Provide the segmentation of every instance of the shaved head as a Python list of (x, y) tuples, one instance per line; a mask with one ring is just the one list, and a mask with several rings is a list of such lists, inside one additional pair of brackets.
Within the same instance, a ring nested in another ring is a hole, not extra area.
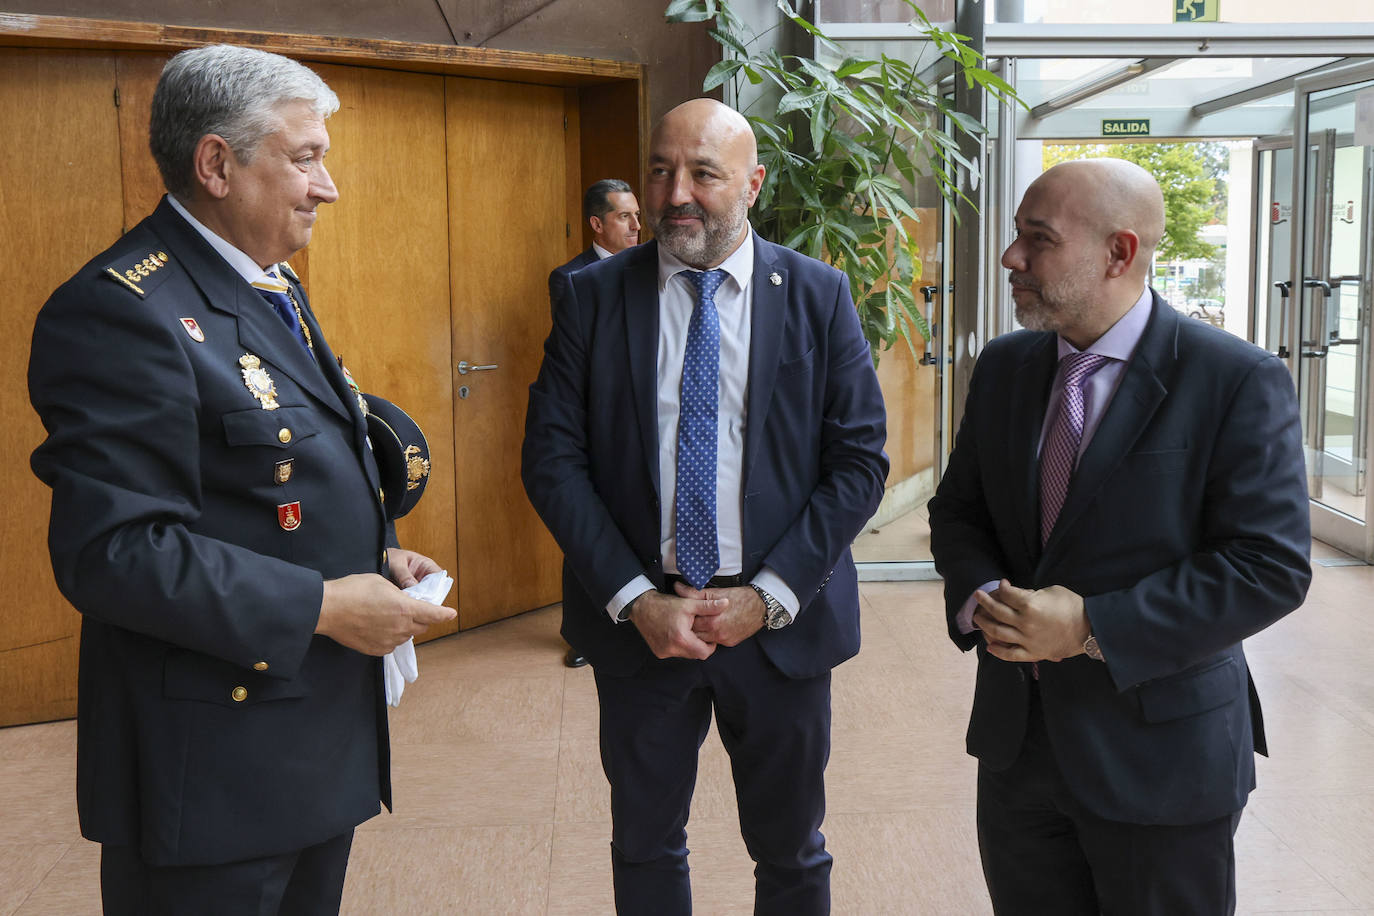
[(1151, 260), (1165, 230), (1163, 194), (1153, 176), (1140, 166), (1120, 159), (1086, 159), (1061, 163), (1046, 171), (1029, 186), (1016, 215), (1017, 238), (1002, 256), (1002, 265), (1008, 268), (1018, 321), (1027, 329), (1055, 331), (1080, 349), (1088, 347), (1134, 305), (1144, 290)]
[(1165, 212), (1162, 192), (1156, 180), (1147, 170), (1132, 162), (1111, 157), (1070, 161), (1056, 165), (1039, 177), (1033, 185), (1045, 182), (1053, 193), (1064, 193), (1072, 202), (1085, 226), (1104, 237), (1120, 230), (1133, 231), (1139, 239), (1138, 261), (1142, 278), (1165, 231)]
[(757, 198), (765, 170), (758, 163), (756, 139), (747, 119), (719, 101), (702, 98), (683, 103), (665, 114), (652, 131), (644, 201), (648, 220), (661, 247), (685, 263), (705, 270), (716, 266), (738, 248), (748, 235), (748, 210)]

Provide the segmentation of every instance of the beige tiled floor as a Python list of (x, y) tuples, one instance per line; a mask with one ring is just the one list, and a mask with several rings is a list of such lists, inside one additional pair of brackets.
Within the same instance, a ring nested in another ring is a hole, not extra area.
[[(611, 912), (606, 788), (597, 756), (595, 693), (590, 670), (564, 670), (555, 607), (420, 647), (421, 676), (393, 715), (396, 814), (377, 817), (358, 832), (345, 897), (347, 914), (602, 914)], [(938, 582), (864, 584), (864, 650), (834, 673), (835, 718), (826, 831), (836, 861), (833, 886), (836, 913), (971, 916), (989, 913), (978, 867), (972, 815), (974, 764), (961, 749), (973, 667), (945, 639)], [(1374, 567), (1319, 568), (1306, 607), (1248, 643), (1266, 711), (1273, 758), (1260, 760), (1260, 782), (1237, 835), (1241, 913), (1374, 913), (1374, 615)], [(73, 800), (74, 728), (67, 722), (0, 730), (0, 780), (6, 804), (0, 820), (0, 915), (98, 914), (98, 849), (79, 838)], [(751, 869), (737, 831), (726, 757), (713, 734), (704, 749), (697, 799), (689, 829), (697, 913), (748, 914), (751, 909)]]

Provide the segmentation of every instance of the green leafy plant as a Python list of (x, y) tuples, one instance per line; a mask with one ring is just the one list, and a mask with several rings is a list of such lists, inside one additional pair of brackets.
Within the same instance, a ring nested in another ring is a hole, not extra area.
[[(784, 21), (756, 33), (725, 0), (672, 0), (664, 14), (669, 22), (714, 22), (709, 34), (722, 48), (722, 60), (709, 70), (702, 87), (707, 93), (731, 80), (737, 101), (749, 84), (751, 101), (739, 107), (753, 127), (766, 176), (755, 211), (755, 226), (761, 235), (830, 263), (845, 273), (875, 361), (901, 337), (914, 352), (913, 335), (927, 341), (932, 333), (914, 298), (922, 263), (908, 224), (921, 220), (916, 206), (918, 181), (929, 176), (943, 198), (953, 204), (963, 196), (957, 181), (958, 167), (976, 173), (978, 166), (960, 153), (956, 131), (983, 134), (983, 125), (955, 109), (914, 63), (885, 54), (876, 58), (854, 57), (799, 14), (789, 0), (776, 0)], [(912, 10), (912, 27), (927, 43), (911, 43), (952, 61), (957, 77), (982, 87), (1004, 103), (1015, 100), (1013, 88), (981, 65), (981, 56), (960, 36), (931, 23), (913, 0), (904, 0)], [(820, 59), (780, 52), (774, 28), (802, 29), (825, 52)]]

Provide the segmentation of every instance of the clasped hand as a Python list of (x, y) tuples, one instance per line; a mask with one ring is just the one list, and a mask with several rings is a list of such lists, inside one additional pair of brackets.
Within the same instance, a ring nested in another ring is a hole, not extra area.
[(677, 582), (673, 596), (652, 590), (636, 598), (630, 618), (657, 658), (677, 657), (695, 659), (707, 659), (719, 645), (736, 646), (757, 632), (763, 625), (764, 605), (752, 587), (694, 589), (683, 582)]
[(396, 584), (379, 575), (370, 573), (351, 575), (325, 582), (321, 611), (315, 632), (330, 637), (342, 645), (367, 655), (382, 656), (410, 638), (423, 634), (430, 626), (452, 620), (457, 613), (453, 608), (435, 605), (408, 596), (400, 589), (414, 584), (425, 575), (441, 570), (434, 561), (415, 552), (395, 548), (388, 551), (390, 569)]
[(1004, 579), (991, 594), (980, 589), (975, 592), (976, 607), (972, 621), (982, 632), (990, 653), (999, 659), (1015, 662), (1056, 661), (1082, 653), (1084, 642), (1091, 632), (1082, 597), (1069, 589), (1057, 585), (1038, 590), (1017, 588)]

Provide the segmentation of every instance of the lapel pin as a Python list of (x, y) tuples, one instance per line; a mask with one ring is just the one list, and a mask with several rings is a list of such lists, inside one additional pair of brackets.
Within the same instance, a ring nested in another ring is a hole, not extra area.
[(769, 282), (774, 286), (780, 286), (782, 282), (781, 276), (776, 271), (769, 274)]
[(274, 482), (278, 485), (285, 485), (292, 477), (294, 459), (287, 459), (274, 463)]
[(205, 342), (205, 336), (195, 319), (190, 317), (183, 317), (178, 319), (189, 336), (196, 342)]

